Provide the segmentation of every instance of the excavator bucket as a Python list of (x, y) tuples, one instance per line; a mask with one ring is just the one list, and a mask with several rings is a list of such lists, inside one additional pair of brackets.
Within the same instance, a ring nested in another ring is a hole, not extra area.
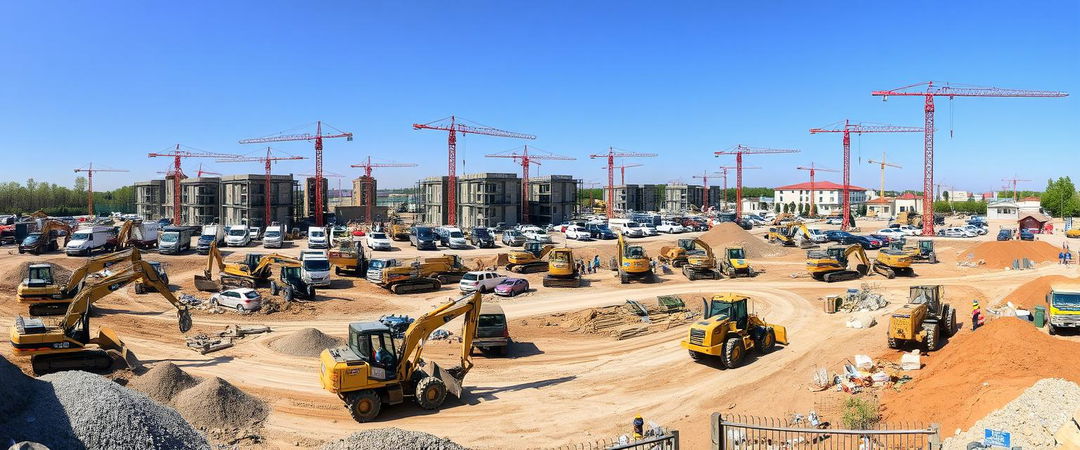
[(462, 392), (462, 380), (458, 379), (450, 372), (432, 361), (425, 361), (425, 364), (421, 370), (428, 375), (442, 380), (446, 388), (446, 392), (451, 394), (460, 399)]
[(119, 363), (120, 368), (128, 368), (135, 369), (141, 365), (135, 356), (126, 346), (115, 331), (107, 327), (100, 328), (98, 336), (91, 341), (101, 349), (107, 352), (114, 360), (114, 367)]
[(789, 341), (788, 342), (786, 327), (781, 325), (773, 324), (769, 324), (767, 325), (773, 329), (776, 338), (776, 342), (784, 345), (788, 345)]
[(212, 278), (207, 276), (196, 274), (194, 277), (194, 282), (195, 286), (199, 291), (214, 292), (219, 292), (222, 288), (221, 283), (212, 279)]

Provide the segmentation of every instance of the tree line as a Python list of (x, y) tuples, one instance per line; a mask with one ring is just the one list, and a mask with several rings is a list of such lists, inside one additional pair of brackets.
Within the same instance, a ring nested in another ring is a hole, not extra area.
[[(81, 176), (75, 178), (72, 188), (52, 183), (38, 182), (31, 178), (23, 184), (15, 182), (0, 183), (0, 214), (29, 214), (39, 210), (54, 216), (84, 215), (88, 213), (87, 179)], [(95, 213), (102, 214), (114, 212), (135, 213), (135, 194), (133, 186), (125, 186), (114, 190), (94, 193)]]

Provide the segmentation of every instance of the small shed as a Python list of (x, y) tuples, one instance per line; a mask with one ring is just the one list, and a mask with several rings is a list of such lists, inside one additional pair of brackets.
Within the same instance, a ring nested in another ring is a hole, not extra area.
[(1050, 218), (1038, 213), (1031, 214), (1026, 214), (1021, 217), (1018, 222), (1020, 230), (1026, 229), (1035, 230), (1034, 232), (1038, 233), (1045, 228), (1046, 223), (1050, 221)]

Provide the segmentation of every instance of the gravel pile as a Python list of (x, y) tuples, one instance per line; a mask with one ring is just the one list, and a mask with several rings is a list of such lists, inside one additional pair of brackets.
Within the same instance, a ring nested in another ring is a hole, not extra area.
[(198, 385), (199, 380), (187, 373), (171, 362), (165, 362), (154, 366), (151, 370), (131, 381), (127, 386), (145, 394), (159, 403), (170, 404), (174, 397), (182, 391)]
[(31, 400), (31, 394), (38, 382), (25, 374), (6, 359), (0, 356), (0, 417), (7, 417), (19, 411)]
[(381, 450), (386, 449), (409, 450), (466, 450), (466, 448), (453, 442), (453, 441), (422, 432), (403, 430), (396, 428), (381, 428), (354, 433), (342, 439), (324, 444), (319, 450)]
[(269, 344), (270, 348), (276, 351), (294, 356), (309, 357), (318, 357), (324, 349), (338, 346), (342, 344), (342, 340), (325, 334), (314, 328), (306, 328), (283, 336), (273, 341)]
[(1014, 400), (975, 423), (967, 432), (945, 440), (943, 448), (947, 450), (964, 450), (969, 442), (981, 442), (986, 428), (1008, 431), (1012, 436), (1012, 447), (1021, 447), (1027, 450), (1058, 449), (1053, 436), (1072, 416), (1080, 407), (1080, 386), (1073, 382), (1060, 379), (1041, 379)]
[[(172, 409), (159, 405), (145, 395), (121, 386), (100, 376), (80, 371), (71, 371), (47, 375), (36, 381), (30, 379), (27, 397), (31, 399), (17, 414), (7, 416), (0, 424), (0, 441), (8, 442), (33, 441), (54, 449), (65, 448), (148, 448), (209, 449), (210, 445), (205, 438)], [(4, 380), (5, 387), (12, 381), (25, 384), (27, 380)]]
[(213, 377), (204, 380), (197, 385), (181, 392), (174, 397), (174, 405), (182, 416), (197, 427), (206, 430), (235, 429), (240, 430), (257, 428), (268, 417), (269, 409), (264, 401), (246, 393), (218, 377)]

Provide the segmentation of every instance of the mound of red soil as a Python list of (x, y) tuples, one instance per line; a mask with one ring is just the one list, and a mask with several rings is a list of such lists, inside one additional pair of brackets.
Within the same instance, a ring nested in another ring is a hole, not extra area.
[(1028, 309), (1032, 308), (1038, 305), (1046, 305), (1046, 295), (1050, 290), (1051, 286), (1058, 284), (1074, 286), (1080, 286), (1080, 278), (1076, 278), (1057, 275), (1050, 275), (1039, 277), (1020, 286), (1003, 299), (1002, 303), (1011, 302), (1016, 306)]
[(985, 261), (986, 265), (991, 268), (1005, 268), (1011, 266), (1014, 260), (1027, 258), (1037, 263), (1057, 261), (1058, 255), (1061, 250), (1053, 245), (1043, 241), (989, 241), (977, 245), (965, 251), (961, 252), (958, 259), (961, 261), (972, 260), (976, 261), (981, 260)]

